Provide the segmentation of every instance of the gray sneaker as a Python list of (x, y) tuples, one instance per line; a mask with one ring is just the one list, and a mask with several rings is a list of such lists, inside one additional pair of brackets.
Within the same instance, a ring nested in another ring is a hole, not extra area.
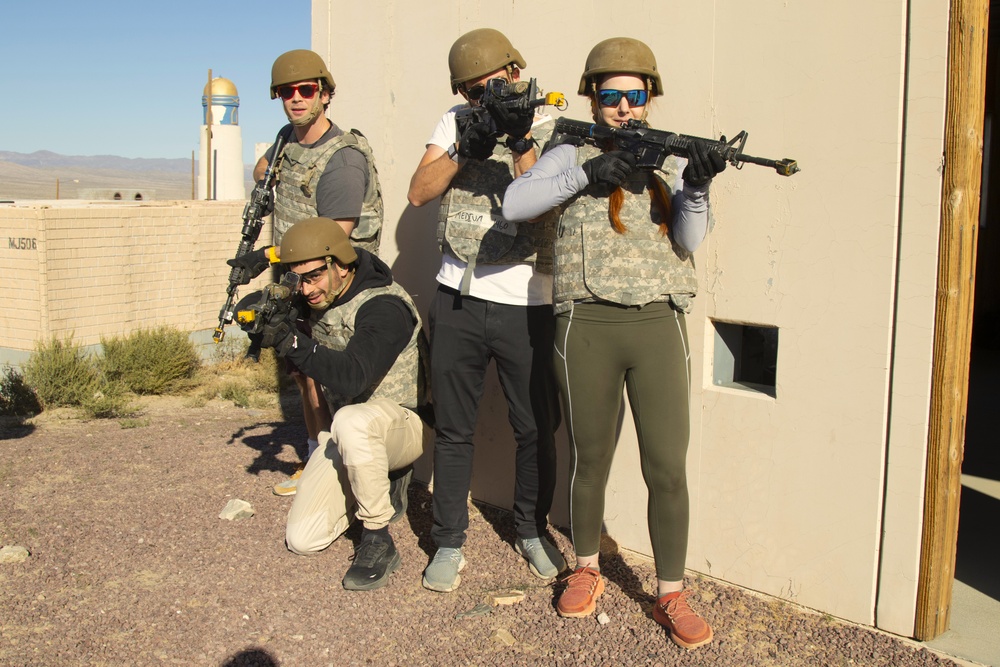
[(565, 560), (560, 551), (543, 536), (534, 538), (516, 538), (514, 544), (515, 550), (528, 561), (530, 571), (537, 577), (544, 579), (551, 579), (555, 577), (567, 567)]
[(424, 571), (422, 582), (423, 586), (430, 590), (441, 592), (451, 592), (459, 586), (461, 579), (459, 572), (466, 566), (466, 561), (460, 548), (438, 548), (431, 562)]

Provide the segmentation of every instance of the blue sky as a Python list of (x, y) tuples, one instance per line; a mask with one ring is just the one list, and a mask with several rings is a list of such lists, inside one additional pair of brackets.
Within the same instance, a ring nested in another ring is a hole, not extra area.
[(251, 162), (254, 142), (270, 141), (286, 121), (278, 100), (270, 100), (268, 90), (271, 64), (280, 53), (295, 48), (310, 48), (310, 0), (194, 2), (190, 0), (154, 3), (119, 0), (96, 0), (84, 3), (67, 0), (10, 0), (3, 7), (4, 36), (0, 43), (0, 150), (28, 153), (43, 149), (66, 155), (112, 155), (149, 158), (189, 158), (198, 147), (198, 129), (202, 121), (201, 98), (209, 70), (234, 82), (239, 92), (244, 161)]

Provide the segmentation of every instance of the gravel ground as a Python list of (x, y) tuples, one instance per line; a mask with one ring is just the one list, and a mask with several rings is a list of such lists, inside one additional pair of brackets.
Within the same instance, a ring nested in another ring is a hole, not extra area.
[[(181, 400), (158, 399), (135, 421), (78, 421), (58, 412), (46, 413), (24, 426), (6, 424), (0, 434), (0, 545), (21, 545), (32, 553), (23, 563), (0, 564), (0, 665), (523, 665), (879, 665), (902, 667), (957, 664), (916, 645), (708, 579), (690, 578), (694, 605), (715, 628), (715, 642), (691, 652), (676, 647), (650, 616), (656, 577), (650, 563), (620, 554), (609, 539), (602, 568), (609, 584), (597, 607), (609, 620), (559, 618), (553, 605), (562, 583), (545, 584), (532, 577), (510, 545), (514, 535), (511, 514), (487, 506), (473, 509), (461, 588), (448, 595), (423, 590), (420, 575), (430, 556), (430, 493), (422, 484), (411, 485), (407, 517), (391, 528), (404, 562), (387, 587), (368, 593), (346, 592), (340, 584), (359, 534), (358, 525), (317, 557), (297, 557), (283, 548), (284, 522), (290, 499), (273, 496), (269, 488), (293, 469), (294, 449), (286, 443), (303, 441), (303, 431), (283, 424), (277, 411), (243, 410), (219, 402), (191, 408)], [(217, 517), (232, 497), (249, 501), (257, 512), (252, 518), (230, 522)], [(514, 589), (524, 591), (523, 601), (470, 615), (491, 594)], [(569, 541), (555, 529), (553, 539), (568, 554)]]

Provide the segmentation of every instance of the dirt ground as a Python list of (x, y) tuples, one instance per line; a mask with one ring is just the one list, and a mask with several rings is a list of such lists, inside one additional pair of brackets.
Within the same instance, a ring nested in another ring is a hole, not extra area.
[[(487, 506), (474, 510), (465, 552), (469, 562), (458, 591), (442, 595), (421, 588), (421, 573), (430, 558), (430, 493), (422, 484), (411, 485), (407, 516), (391, 528), (404, 562), (385, 589), (362, 593), (345, 591), (340, 584), (359, 534), (356, 526), (317, 557), (297, 557), (283, 548), (284, 522), (291, 499), (272, 496), (270, 487), (293, 470), (294, 444), (305, 440), (301, 427), (284, 425), (278, 411), (241, 409), (219, 401), (196, 407), (180, 398), (147, 401), (144, 414), (130, 421), (81, 421), (64, 412), (45, 413), (24, 425), (5, 423), (0, 434), (0, 546), (19, 545), (31, 551), (25, 562), (0, 564), (0, 665), (435, 665), (881, 665), (897, 667), (956, 664), (907, 641), (853, 626), (708, 579), (692, 578), (693, 604), (715, 628), (715, 642), (690, 653), (676, 647), (650, 616), (655, 579), (651, 563), (609, 551), (601, 566), (609, 584), (597, 607), (608, 619), (562, 619), (553, 610), (561, 582), (546, 585), (532, 577), (510, 545), (514, 535), (511, 514)], [(252, 518), (227, 522), (217, 516), (233, 497), (249, 501), (257, 512)], [(481, 606), (490, 592), (523, 590), (525, 599), (510, 606)], [(563, 533), (553, 530), (555, 542), (569, 554), (569, 543)]]

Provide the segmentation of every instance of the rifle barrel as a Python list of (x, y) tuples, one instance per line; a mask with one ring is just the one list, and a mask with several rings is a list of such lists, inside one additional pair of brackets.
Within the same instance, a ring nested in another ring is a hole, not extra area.
[(779, 175), (786, 176), (790, 176), (800, 171), (796, 160), (786, 158), (781, 160), (776, 160), (746, 155), (741, 153), (735, 155), (732, 161), (734, 165), (739, 166), (739, 163), (746, 162), (761, 166), (774, 168)]

